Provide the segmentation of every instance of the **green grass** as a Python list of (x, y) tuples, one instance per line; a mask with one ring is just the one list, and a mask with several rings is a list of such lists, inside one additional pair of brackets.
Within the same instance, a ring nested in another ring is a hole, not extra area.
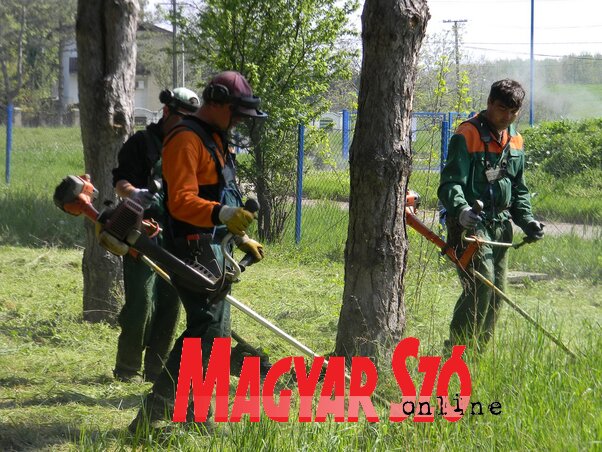
[[(551, 86), (547, 88), (547, 95), (551, 99), (550, 103), (554, 106), (561, 106), (564, 110), (563, 117), (577, 119), (602, 117), (602, 84), (591, 84), (587, 85), (581, 84), (561, 84)], [(540, 97), (543, 94), (545, 93), (539, 93)]]
[(545, 219), (584, 224), (602, 224), (602, 176), (602, 169), (594, 170), (592, 169), (579, 174), (561, 178), (554, 177), (540, 170), (532, 171), (527, 174), (530, 191), (535, 194), (532, 201), (533, 209), (541, 217)]
[[(13, 134), (13, 143), (10, 185), (6, 185), (4, 180), (5, 166), (5, 158), (0, 159), (0, 168), (2, 178), (0, 185), (0, 223), (0, 244), (5, 243), (29, 245), (49, 244), (70, 245), (83, 243), (80, 230), (81, 221), (73, 222), (53, 204), (52, 197), (56, 186), (68, 174), (78, 175), (84, 173), (83, 153), (79, 128), (15, 128)], [(5, 128), (0, 128), (0, 142), (5, 143)]]
[[(538, 170), (527, 173), (528, 185), (531, 192), (536, 194), (532, 202), (534, 211), (539, 217), (545, 220), (585, 224), (600, 224), (602, 220), (602, 200), (600, 196), (602, 192), (600, 171), (590, 171), (578, 175), (562, 178), (556, 178), (542, 171)], [(321, 171), (311, 170), (304, 176), (303, 187), (303, 196), (308, 199), (333, 200), (341, 202), (348, 202), (350, 186), (349, 179), (349, 172), (341, 170), (331, 171)], [(437, 190), (439, 182), (439, 176), (437, 172), (419, 171), (413, 171), (410, 178), (409, 187), (421, 195), (423, 209), (436, 209), (438, 205)]]
[[(439, 418), (433, 424), (401, 423), (358, 423), (295, 423), (277, 423), (264, 419), (258, 423), (243, 422), (220, 427), (215, 437), (205, 437), (179, 428), (161, 438), (145, 438), (136, 447), (125, 431), (149, 385), (124, 384), (111, 379), (119, 330), (107, 325), (82, 322), (81, 250), (74, 246), (82, 242), (81, 219), (71, 218), (54, 207), (50, 198), (57, 182), (68, 173), (81, 173), (83, 164), (73, 130), (60, 129), (34, 130), (16, 129), (12, 184), (0, 189), (0, 450), (207, 450), (600, 450), (602, 426), (599, 415), (602, 409), (602, 302), (599, 282), (602, 277), (602, 249), (600, 237), (586, 240), (571, 236), (550, 239), (511, 252), (511, 269), (547, 272), (553, 280), (510, 286), (508, 295), (581, 356), (573, 362), (506, 305), (493, 342), (484, 354), (476, 356), (470, 351), (465, 355), (473, 380), (473, 401), (502, 403), (502, 415), (467, 416), (453, 425)], [(267, 257), (260, 265), (250, 267), (232, 294), (321, 355), (333, 351), (344, 282), (343, 254), (348, 212), (338, 204), (321, 200), (304, 208), (302, 245), (293, 247), (294, 230), (290, 225), (281, 244), (266, 245)], [(441, 260), (436, 249), (409, 230), (410, 254), (405, 278), (407, 327), (405, 334), (421, 339), (420, 355), (439, 355), (460, 286), (453, 268)], [(300, 353), (237, 311), (233, 315), (233, 329), (252, 343), (264, 346), (273, 360)], [(379, 373), (379, 389), (391, 402), (400, 399), (388, 365), (384, 364)], [(422, 192), (428, 206), (430, 181), (424, 180)], [(409, 360), (412, 375), (420, 382), (414, 360)], [(232, 395), (237, 379), (232, 379)], [(231, 435), (221, 435), (226, 427)]]
[[(473, 378), (473, 401), (502, 403), (502, 416), (467, 416), (453, 425), (439, 418), (432, 424), (418, 424), (408, 421), (398, 424), (385, 423), (386, 411), (381, 411), (382, 423), (328, 423), (320, 424), (278, 423), (264, 419), (258, 425), (246, 422), (228, 425), (230, 437), (205, 437), (178, 428), (159, 443), (156, 438), (142, 443), (144, 450), (224, 448), (228, 450), (277, 450), (324, 449), (351, 450), (501, 449), (510, 450), (594, 450), (602, 432), (598, 414), (602, 408), (602, 341), (598, 332), (602, 321), (601, 304), (590, 295), (600, 289), (589, 280), (563, 279), (511, 288), (510, 295), (584, 357), (573, 362), (506, 307), (493, 345), (478, 358), (468, 352), (466, 358)], [(125, 430), (148, 386), (114, 382), (110, 377), (118, 331), (104, 324), (88, 324), (81, 321), (81, 253), (75, 249), (0, 247), (0, 272), (7, 283), (0, 288), (0, 396), (0, 449), (112, 450), (132, 447)], [(243, 282), (234, 288), (235, 295), (320, 354), (331, 352), (334, 343), (343, 283), (342, 263), (301, 263), (275, 247), (268, 247), (268, 260), (248, 270)], [(418, 284), (417, 267), (409, 266), (407, 296), (407, 334), (421, 339), (421, 354), (438, 354), (459, 288), (453, 271), (431, 255), (430, 270)], [(255, 344), (262, 344), (274, 359), (299, 353), (237, 312), (233, 319), (233, 328)], [(389, 366), (382, 366), (379, 387), (386, 398), (397, 402), (400, 393), (393, 384)]]

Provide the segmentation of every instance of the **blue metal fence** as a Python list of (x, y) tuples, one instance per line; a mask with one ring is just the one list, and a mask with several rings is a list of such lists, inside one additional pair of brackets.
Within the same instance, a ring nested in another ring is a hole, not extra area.
[[(327, 129), (327, 148), (308, 150), (306, 137), (308, 130), (303, 126), (299, 126), (296, 196), (295, 205), (296, 210), (294, 231), (295, 242), (300, 244), (302, 237), (306, 242), (305, 231), (325, 231), (339, 227), (346, 227), (346, 222), (349, 191), (349, 149), (353, 134), (352, 118), (354, 114), (343, 110), (340, 126)], [(433, 173), (429, 177), (431, 185), (438, 180), (438, 175), (446, 161), (448, 142), (459, 115), (455, 113), (414, 112), (412, 116), (411, 141), (414, 173)], [(322, 235), (318, 232), (313, 239), (322, 241)]]

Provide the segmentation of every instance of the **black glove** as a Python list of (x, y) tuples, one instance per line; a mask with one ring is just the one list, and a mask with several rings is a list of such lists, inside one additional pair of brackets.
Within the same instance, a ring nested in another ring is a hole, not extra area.
[(527, 236), (527, 241), (533, 242), (542, 239), (544, 236), (544, 232), (543, 230), (545, 225), (538, 221), (534, 220), (529, 222), (524, 229), (524, 231)]

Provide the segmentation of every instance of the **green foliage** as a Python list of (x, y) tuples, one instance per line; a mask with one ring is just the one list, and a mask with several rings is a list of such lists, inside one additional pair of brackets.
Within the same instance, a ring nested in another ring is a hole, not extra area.
[(0, 4), (0, 62), (3, 71), (1, 97), (3, 103), (17, 99), (20, 106), (27, 107), (37, 111), (40, 107), (41, 100), (50, 96), (53, 85), (58, 76), (58, 54), (59, 42), (70, 32), (72, 37), (73, 28), (68, 28), (75, 23), (75, 0), (18, 1), (14, 0), (3, 0)]
[(600, 150), (602, 146), (602, 119), (591, 119), (580, 121), (569, 121), (545, 122), (533, 128), (525, 130), (523, 134), (525, 141), (525, 148), (528, 164), (539, 165), (546, 172), (556, 177), (564, 177), (580, 173), (589, 169), (596, 170), (602, 170), (602, 154)]
[(294, 163), (296, 152), (296, 131), (298, 124), (311, 122), (327, 110), (329, 105), (325, 97), (332, 80), (350, 77), (350, 61), (356, 53), (336, 45), (339, 39), (349, 34), (348, 16), (357, 6), (356, 0), (349, 0), (343, 3), (333, 0), (308, 0), (259, 2), (255, 0), (207, 0), (196, 16), (190, 18), (184, 30), (187, 41), (196, 61), (204, 63), (217, 70), (234, 69), (244, 74), (254, 88), (254, 92), (262, 98), (262, 107), (270, 114), (260, 145), (256, 146), (248, 160), (241, 164), (241, 175), (254, 185), (264, 212), (273, 213), (273, 217), (260, 224), (260, 234), (266, 239), (276, 239), (282, 231), (284, 211), (282, 205), (293, 192), (294, 182)]
[(471, 109), (472, 99), (470, 96), (470, 79), (467, 71), (463, 70), (459, 73), (460, 76), (458, 85), (456, 91), (456, 101), (454, 105), (453, 111), (460, 113), (469, 113)]

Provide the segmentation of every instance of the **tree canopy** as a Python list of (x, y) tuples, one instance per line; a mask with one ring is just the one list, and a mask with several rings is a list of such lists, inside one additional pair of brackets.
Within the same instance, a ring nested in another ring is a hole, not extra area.
[(298, 124), (311, 122), (329, 109), (329, 102), (326, 95), (333, 80), (349, 78), (351, 61), (356, 52), (338, 44), (343, 37), (353, 33), (349, 23), (350, 13), (357, 8), (357, 0), (274, 0), (266, 3), (253, 0), (207, 0), (187, 21), (184, 31), (187, 47), (196, 62), (205, 64), (214, 71), (231, 69), (239, 71), (247, 77), (257, 95), (262, 98), (262, 107), (270, 114), (260, 145), (253, 149), (250, 160), (240, 164), (241, 174), (255, 186), (262, 209), (259, 218), (260, 236), (265, 239), (277, 239), (288, 213), (283, 201), (294, 191), (296, 133)]

